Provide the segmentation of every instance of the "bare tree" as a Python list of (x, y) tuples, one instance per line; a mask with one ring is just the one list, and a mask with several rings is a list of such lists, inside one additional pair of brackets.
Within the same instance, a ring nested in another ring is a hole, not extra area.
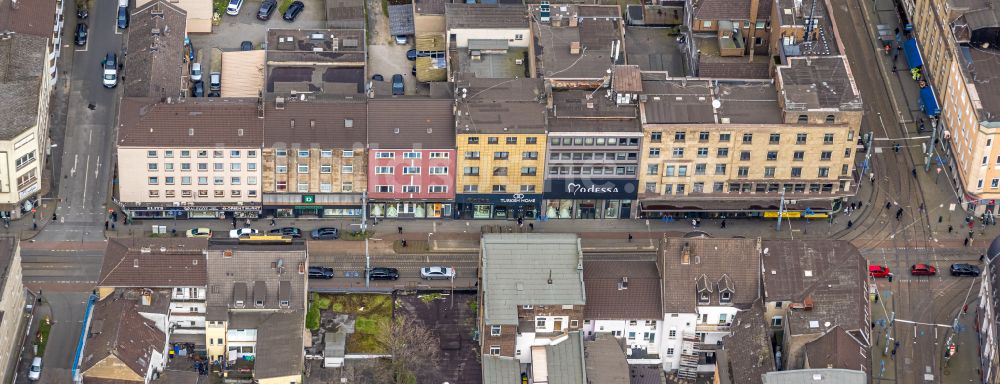
[(416, 376), (418, 373), (422, 377), (435, 377), (439, 369), (439, 341), (435, 335), (418, 320), (406, 315), (400, 315), (391, 321), (384, 321), (379, 324), (379, 332), (376, 339), (382, 346), (385, 352), (392, 357), (388, 360), (383, 360), (384, 366), (383, 372), (391, 376), (385, 378), (385, 383), (408, 384), (417, 382)]

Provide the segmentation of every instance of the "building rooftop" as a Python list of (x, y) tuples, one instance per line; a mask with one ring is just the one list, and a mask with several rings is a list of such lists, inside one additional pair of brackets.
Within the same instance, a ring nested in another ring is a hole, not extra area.
[(616, 65), (613, 70), (612, 83), (612, 88), (614, 92), (621, 93), (642, 93), (641, 71), (639, 65)]
[(796, 370), (792, 370), (768, 372), (764, 377), (763, 384), (799, 384), (803, 383), (818, 384), (865, 384), (869, 382), (865, 372), (841, 369), (800, 369)]
[(521, 380), (521, 371), (519, 361), (511, 357), (492, 355), (482, 355), (482, 362), (483, 384), (503, 384), (516, 383)]
[(584, 305), (585, 301), (582, 271), (582, 253), (576, 234), (485, 234), (482, 239), (482, 276), (481, 293), (484, 297), (484, 320), (486, 325), (518, 325), (517, 307), (521, 305)]
[[(499, 78), (503, 79), (522, 78), (529, 78), (529, 72), (528, 48), (509, 47), (504, 54), (499, 53), (483, 54), (473, 59), (469, 48), (465, 47), (456, 49), (450, 59), (453, 63), (457, 62), (457, 66), (453, 64), (452, 72), (468, 72), (480, 78)], [(471, 40), (470, 44), (475, 43)]]
[[(785, 318), (791, 335), (823, 333), (838, 325), (849, 331), (863, 331), (866, 335), (870, 330), (867, 313), (868, 304), (866, 300), (867, 263), (858, 250), (848, 242), (828, 240), (810, 241), (765, 241), (762, 246), (767, 250), (763, 258), (763, 281), (765, 301), (789, 301), (793, 303)], [(796, 308), (796, 303), (812, 308)]]
[(187, 238), (109, 238), (103, 261), (103, 266), (97, 283), (98, 287), (137, 287), (148, 288), (203, 287), (207, 285), (206, 264), (203, 252), (208, 246), (207, 239)]
[(590, 320), (653, 320), (662, 319), (664, 313), (661, 309), (661, 284), (655, 261), (585, 261), (583, 271), (587, 303), (584, 309), (584, 318)]
[(175, 147), (182, 144), (189, 146), (250, 147), (260, 147), (263, 139), (263, 119), (258, 118), (257, 99), (217, 98), (187, 98), (180, 101), (157, 102), (151, 99), (124, 98), (121, 103), (119, 114), (119, 125), (117, 141), (118, 147)]
[(269, 55), (268, 61), (281, 60), (284, 56), (271, 57), (272, 53), (276, 54), (280, 52), (362, 52), (366, 51), (365, 40), (365, 33), (363, 29), (291, 29), (273, 28), (267, 30), (266, 41)]
[(374, 99), (369, 101), (368, 107), (371, 112), (368, 127), (368, 142), (371, 149), (442, 149), (453, 148), (455, 144), (454, 101), (450, 99), (424, 99), (403, 98), (399, 99)]
[(457, 133), (501, 133), (506, 132), (529, 133), (546, 133), (546, 113), (545, 106), (542, 102), (545, 98), (542, 80), (529, 78), (505, 79), (479, 78), (467, 73), (459, 74), (455, 83), (458, 115), (456, 119)]
[[(46, 37), (15, 33), (12, 37), (0, 40), (0, 139), (9, 140), (38, 124), (39, 96), (48, 41)], [(0, 0), (1, 16), (9, 10), (9, 4), (5, 4), (8, 0)], [(34, 8), (29, 5), (24, 8)]]
[(764, 310), (762, 301), (758, 300), (748, 309), (737, 313), (733, 322), (730, 335), (724, 337), (722, 341), (722, 348), (726, 354), (728, 364), (718, 364), (719, 375), (727, 377), (729, 383), (737, 384), (755, 384), (762, 383), (762, 374), (775, 370), (775, 361), (771, 346), (771, 340), (768, 323), (764, 318)]
[(529, 17), (527, 7), (523, 5), (505, 4), (481, 4), (445, 3), (446, 24), (447, 30), (458, 29), (525, 29), (529, 27)]
[(867, 351), (869, 350), (868, 346), (856, 339), (842, 327), (836, 326), (819, 338), (808, 343), (804, 346), (805, 362), (807, 368), (830, 368), (854, 370), (866, 373), (870, 371), (870, 361)]
[(285, 148), (364, 148), (367, 141), (367, 107), (363, 100), (355, 101), (332, 100), (320, 98), (308, 98), (304, 101), (300, 98), (269, 97), (265, 104), (264, 135), (264, 147)]
[[(817, 1), (814, 8), (812, 2), (806, 2), (799, 0), (777, 0), (778, 12), (778, 25), (785, 30), (794, 29), (801, 29), (803, 37), (799, 39), (794, 39), (794, 44), (786, 45), (782, 42), (785, 54), (789, 56), (823, 56), (840, 54), (836, 41), (837, 37), (834, 30), (832, 17), (827, 10), (825, 2)], [(817, 21), (816, 25), (811, 29), (806, 40), (806, 27), (810, 18)]]
[(185, 62), (184, 44), (187, 16), (186, 11), (166, 0), (158, 0), (147, 3), (131, 12), (127, 43), (127, 56), (119, 55), (119, 60), (124, 62), (128, 69), (127, 78), (121, 80), (125, 85), (124, 97), (137, 97), (163, 99), (170, 97), (178, 98), (187, 91), (188, 81), (183, 78)]
[(20, 35), (29, 35), (37, 37), (49, 38), (53, 37), (56, 18), (56, 0), (34, 0), (30, 1), (16, 0), (0, 0), (0, 32), (13, 32)]
[(858, 111), (862, 110), (862, 100), (845, 56), (826, 56), (824, 57), (788, 57), (786, 65), (779, 65), (776, 70), (775, 78), (779, 91), (779, 97), (784, 97), (785, 110), (796, 111), (823, 110)]
[[(738, 307), (749, 307), (753, 301), (759, 298), (760, 280), (760, 245), (756, 239), (705, 239), (664, 237), (661, 246), (661, 255), (657, 265), (662, 271), (662, 310), (666, 313), (695, 313), (698, 305), (732, 305)], [(722, 291), (730, 291), (731, 303), (720, 303)], [(707, 300), (699, 304), (699, 293), (707, 294)]]
[[(975, 89), (979, 97), (981, 120), (993, 122), (1000, 120), (1000, 87), (995, 87), (993, 83), (995, 79), (1000, 78), (1000, 56), (995, 49), (982, 49), (978, 48), (974, 49), (962, 50), (968, 53), (967, 55), (961, 55), (969, 66), (972, 82), (976, 85)], [(939, 89), (937, 95), (941, 95)]]
[[(750, 20), (751, 0), (694, 0), (692, 5), (694, 20)], [(758, 1), (757, 21), (763, 21), (769, 20), (771, 15), (771, 1), (762, 0)]]
[[(208, 274), (207, 320), (227, 320), (226, 309), (233, 312), (266, 310), (286, 312), (303, 311), (305, 307), (305, 274), (306, 252), (304, 244), (296, 243), (291, 245), (271, 246), (211, 245), (205, 254)], [(278, 301), (289, 300), (287, 306)]]
[(389, 29), (389, 33), (392, 35), (414, 35), (414, 21), (413, 6), (410, 2), (405, 4), (399, 4), (389, 5), (388, 9)]
[(266, 75), (265, 91), (286, 94), (297, 92), (342, 95), (348, 98), (362, 98), (364, 92), (366, 56), (365, 52), (366, 48), (365, 33), (363, 29), (269, 29), (267, 34)]
[(766, 54), (756, 54), (752, 61), (746, 56), (722, 56), (719, 39), (717, 35), (698, 34), (691, 37), (690, 42), (698, 51), (697, 76), (702, 78), (723, 79), (771, 79), (769, 58)]
[[(734, 124), (781, 124), (783, 120), (774, 85), (769, 81), (720, 81), (677, 79), (649, 80), (642, 82), (646, 99), (643, 103), (644, 122), (648, 124), (680, 124), (684, 123), (707, 124), (728, 122)], [(715, 100), (720, 104), (718, 109), (712, 107)]]
[[(534, 22), (535, 50), (538, 59), (536, 63), (539, 75), (546, 78), (565, 79), (601, 79), (610, 77), (609, 71), (617, 64), (624, 64), (626, 55), (622, 41), (624, 30), (618, 6), (588, 5), (552, 5), (551, 10), (551, 22)], [(594, 13), (607, 13), (614, 16), (595, 18), (586, 18), (581, 13), (585, 10), (590, 10)], [(532, 6), (532, 15), (537, 21), (540, 16), (540, 7)]]
[(548, 120), (548, 128), (550, 132), (641, 132), (641, 127), (637, 107), (633, 105), (616, 105), (610, 90), (559, 90), (551, 93), (553, 107)]
[(416, 14), (436, 15), (445, 15), (445, 4), (450, 2), (447, 0), (415, 0), (413, 2)]
[[(574, 331), (560, 336), (552, 340), (550, 344), (543, 346), (532, 346), (532, 374), (536, 383), (547, 378), (547, 384), (576, 384), (588, 382), (584, 362), (582, 332)], [(538, 353), (537, 349), (544, 349), (544, 354)]]
[(366, 24), (365, 17), (364, 0), (325, 0), (327, 16), (327, 27), (338, 29), (364, 29)]
[(145, 318), (137, 312), (137, 301), (110, 296), (94, 304), (85, 350), (80, 365), (80, 370), (85, 377), (88, 371), (107, 358), (112, 356), (139, 377), (146, 377), (153, 352), (165, 353), (166, 335), (156, 327), (154, 322)]
[[(254, 375), (255, 379), (277, 378), (300, 374), (303, 370), (304, 360), (304, 339), (303, 330), (305, 326), (305, 311), (300, 303), (299, 307), (293, 310), (273, 312), (243, 311), (233, 312), (229, 318), (229, 329), (257, 329), (256, 354), (254, 361)], [(297, 288), (305, 289), (301, 285)]]
[(622, 347), (616, 338), (607, 333), (597, 333), (595, 341), (585, 341), (584, 345), (586, 373), (589, 383), (616, 384), (630, 384), (630, 370)]

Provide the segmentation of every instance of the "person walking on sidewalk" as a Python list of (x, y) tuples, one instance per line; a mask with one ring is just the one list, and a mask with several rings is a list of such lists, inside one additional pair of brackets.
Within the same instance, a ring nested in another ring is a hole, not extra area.
[(726, 228), (726, 221), (724, 218), (721, 222), (721, 228), (724, 229)]
[(533, 223), (529, 223), (529, 229), (532, 233), (534, 229), (534, 225)]
[(397, 228), (398, 232), (398, 234), (402, 234), (403, 232), (403, 228), (402, 226), (398, 226)]
[(232, 220), (232, 225), (235, 230), (237, 227), (237, 221), (235, 217), (233, 217)]
[(954, 226), (950, 225), (948, 227), (948, 233), (952, 233), (953, 231), (953, 227)]
[(633, 239), (633, 237), (631, 233), (628, 233), (628, 242), (631, 243)]
[(272, 227), (276, 225), (276, 221), (274, 217), (273, 216), (270, 220), (270, 226), (272, 226)]

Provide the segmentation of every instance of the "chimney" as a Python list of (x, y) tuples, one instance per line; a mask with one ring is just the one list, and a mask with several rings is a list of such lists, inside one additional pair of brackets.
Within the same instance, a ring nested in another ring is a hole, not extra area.
[(227, 249), (223, 251), (223, 257), (228, 258), (229, 258), (233, 257), (233, 251), (229, 249)]
[(580, 47), (580, 42), (576, 41), (570, 43), (570, 54), (575, 55), (576, 55), (580, 54), (581, 46)]
[(141, 296), (141, 305), (146, 306), (150, 306), (152, 303), (152, 296), (150, 292), (144, 292)]
[(285, 108), (285, 98), (283, 97), (276, 97), (275, 100), (275, 109), (280, 110), (286, 109)]
[(577, 27), (578, 25), (578, 20), (577, 15), (573, 14), (575, 15), (570, 15), (572, 16), (568, 18), (569, 26), (570, 27)]
[(689, 265), (690, 263), (691, 252), (689, 244), (686, 241), (682, 249), (681, 254), (682, 259), (681, 262), (682, 265)]

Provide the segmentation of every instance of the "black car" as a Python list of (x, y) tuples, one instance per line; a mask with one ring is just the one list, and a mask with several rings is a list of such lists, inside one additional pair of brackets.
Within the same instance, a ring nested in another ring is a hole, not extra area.
[(980, 275), (981, 271), (979, 267), (970, 264), (958, 263), (956, 264), (952, 264), (950, 268), (950, 272), (952, 276), (971, 276), (975, 277)]
[(372, 76), (372, 80), (375, 81), (384, 81), (384, 79), (382, 75), (380, 74), (375, 74)]
[(377, 267), (369, 269), (369, 275), (368, 275), (371, 280), (398, 280), (399, 276), (398, 270), (394, 268), (387, 268)]
[(269, 20), (271, 16), (277, 8), (277, 0), (264, 0), (261, 4), (258, 13), (256, 17), (260, 20)]
[(204, 85), (203, 81), (194, 81), (191, 89), (191, 93), (192, 97), (203, 97), (205, 96), (204, 89)]
[(87, 44), (88, 30), (88, 25), (85, 23), (78, 23), (74, 37), (75, 45), (79, 46), (83, 46)]
[(78, 9), (77, 13), (77, 17), (80, 19), (87, 19), (89, 16), (88, 8), (82, 7)]
[(394, 74), (392, 77), (392, 95), (405, 95), (404, 88), (403, 77), (399, 74)]
[(300, 1), (293, 1), (289, 6), (284, 13), (282, 17), (285, 21), (294, 21), (297, 16), (304, 10), (304, 4)]
[(339, 231), (337, 228), (327, 227), (314, 229), (311, 233), (311, 238), (315, 240), (335, 240), (339, 238)]
[(118, 8), (117, 23), (117, 27), (120, 29), (127, 29), (129, 22), (129, 15), (127, 6), (121, 6)]
[(416, 49), (409, 49), (406, 53), (407, 59), (410, 61), (415, 61), (415, 60), (417, 57), (417, 53)]
[(283, 227), (275, 229), (269, 231), (270, 234), (282, 235), (286, 236), (290, 236), (294, 238), (302, 238), (302, 233), (299, 228), (291, 227)]
[(308, 272), (308, 278), (325, 279), (332, 279), (334, 276), (334, 271), (332, 268), (328, 267), (310, 266)]
[(253, 50), (254, 46), (252, 42), (250, 41), (243, 41), (240, 46), (240, 50), (243, 51), (249, 51)]

